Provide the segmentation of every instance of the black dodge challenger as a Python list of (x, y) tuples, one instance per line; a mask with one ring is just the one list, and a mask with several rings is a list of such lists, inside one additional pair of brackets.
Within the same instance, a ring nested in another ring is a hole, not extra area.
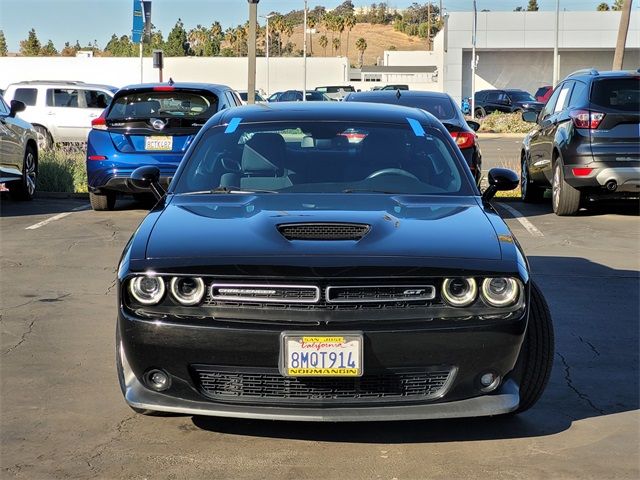
[(553, 355), (553, 331), (548, 306), (530, 276), (527, 260), (511, 232), (488, 201), (498, 190), (515, 189), (520, 179), (511, 170), (491, 169), (488, 189), (481, 195), (464, 158), (446, 129), (433, 116), (419, 109), (377, 104), (297, 103), (232, 108), (212, 116), (194, 140), (166, 193), (160, 185), (157, 167), (139, 167), (130, 179), (135, 189), (151, 189), (159, 200), (125, 247), (118, 273), (117, 369), (125, 401), (139, 413), (166, 412), (248, 418), (319, 421), (397, 420), (496, 415), (527, 410), (538, 400), (549, 378)]

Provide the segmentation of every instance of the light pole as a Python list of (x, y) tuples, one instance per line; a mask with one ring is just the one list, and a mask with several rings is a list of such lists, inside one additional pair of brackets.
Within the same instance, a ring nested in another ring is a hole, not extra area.
[(260, 0), (248, 0), (249, 6), (249, 22), (248, 45), (248, 81), (247, 104), (255, 104), (256, 74), (256, 47), (257, 13), (257, 6)]
[(555, 88), (559, 80), (559, 57), (558, 51), (559, 37), (559, 18), (560, 4), (560, 0), (556, 0), (555, 28), (554, 50), (553, 53), (553, 71), (552, 86)]
[(472, 34), (472, 52), (471, 67), (472, 73), (471, 84), (471, 114), (472, 118), (475, 118), (475, 83), (476, 77), (476, 47), (477, 25), (477, 14), (476, 1), (474, 0), (473, 3), (473, 27)]
[(261, 18), (265, 18), (266, 22), (266, 44), (265, 48), (266, 70), (266, 91), (267, 99), (270, 95), (269, 78), (270, 77), (269, 60), (270, 38), (269, 19), (276, 15), (274, 14), (270, 14), (265, 16), (261, 16)]
[(307, 80), (307, 0), (304, 0), (304, 14), (303, 37), (303, 76), (304, 74), (303, 83), (303, 102), (306, 102)]

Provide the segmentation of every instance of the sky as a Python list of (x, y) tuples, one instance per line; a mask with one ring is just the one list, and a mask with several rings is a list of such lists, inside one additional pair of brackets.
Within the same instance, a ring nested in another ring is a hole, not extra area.
[[(133, 0), (0, 0), (0, 28), (5, 34), (10, 52), (18, 52), (19, 41), (25, 39), (30, 29), (35, 28), (38, 37), (43, 44), (51, 39), (59, 51), (67, 40), (73, 45), (77, 39), (83, 46), (96, 40), (102, 49), (113, 33), (120, 35), (131, 33)], [(152, 21), (166, 37), (178, 18), (182, 18), (187, 30), (199, 24), (208, 26), (217, 19), (225, 28), (246, 22), (248, 14), (247, 2), (243, 0), (152, 0)], [(258, 6), (260, 16), (276, 10), (282, 13), (302, 8), (303, 0), (261, 0)], [(511, 11), (518, 6), (526, 6), (529, 0), (477, 0), (477, 10), (488, 9), (494, 11)], [(560, 8), (564, 10), (594, 10), (602, 0), (560, 0)], [(445, 9), (451, 11), (467, 11), (472, 9), (472, 0), (443, 0)], [(330, 8), (340, 4), (343, 0), (309, 0), (309, 8), (320, 5)], [(388, 6), (400, 8), (406, 7), (415, 1), (423, 4), (427, 0), (387, 0)], [(554, 10), (556, 0), (537, 0), (541, 10)], [(369, 5), (377, 0), (352, 0), (356, 7)], [(634, 10), (638, 8), (639, 1), (635, 1)], [(436, 5), (441, 0), (432, 0)]]

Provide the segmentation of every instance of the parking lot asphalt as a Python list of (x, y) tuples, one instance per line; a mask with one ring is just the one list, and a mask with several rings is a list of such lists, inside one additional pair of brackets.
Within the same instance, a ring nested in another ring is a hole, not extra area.
[(125, 201), (117, 212), (92, 212), (82, 200), (37, 199), (25, 204), (2, 199), (0, 220), (1, 279), (0, 438), (1, 477), (23, 479), (76, 478), (134, 479), (231, 478), (366, 479), (485, 478), (524, 479), (551, 478), (600, 479), (639, 478), (640, 421), (639, 417), (638, 350), (640, 218), (635, 207), (592, 210), (573, 217), (555, 217), (549, 204), (532, 205), (513, 202), (497, 205), (529, 256), (534, 277), (547, 297), (555, 323), (556, 343), (555, 364), (548, 389), (535, 408), (518, 417), (383, 423), (330, 424), (286, 423), (182, 416), (148, 417), (134, 414), (122, 400), (114, 365), (116, 301), (114, 287), (116, 266), (123, 247), (146, 212), (141, 205)]

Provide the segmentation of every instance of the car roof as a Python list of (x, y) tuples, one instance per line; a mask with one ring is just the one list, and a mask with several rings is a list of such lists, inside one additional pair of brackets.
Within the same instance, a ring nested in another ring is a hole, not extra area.
[(584, 70), (579, 70), (568, 75), (564, 80), (571, 78), (591, 79), (595, 80), (599, 78), (617, 78), (640, 77), (640, 69), (637, 71), (626, 70), (608, 71), (599, 71), (595, 69), (586, 69)]
[(103, 84), (91, 83), (87, 83), (80, 81), (49, 80), (32, 80), (28, 81), (22, 81), (13, 83), (8, 86), (28, 85), (39, 86), (75, 86), (85, 88), (100, 88), (110, 90), (117, 90), (117, 87), (111, 85)]
[[(349, 95), (349, 100), (354, 99), (362, 100), (375, 99), (386, 99), (397, 98), (398, 92), (397, 90), (375, 90), (377, 91), (359, 92), (354, 92)], [(439, 92), (408, 90), (404, 90), (400, 92), (400, 98), (404, 97), (407, 98), (443, 98), (450, 99), (449, 95), (445, 93)]]
[(219, 84), (202, 83), (190, 82), (176, 82), (172, 84), (164, 83), (149, 83), (133, 84), (122, 87), (119, 92), (127, 91), (144, 90), (152, 89), (155, 87), (172, 87), (176, 90), (186, 89), (187, 90), (207, 90), (213, 93), (226, 90), (231, 90), (230, 86)]
[(442, 128), (440, 122), (429, 113), (417, 108), (377, 103), (355, 102), (283, 102), (244, 106), (227, 109), (217, 114), (208, 122), (208, 126), (228, 124), (231, 119), (240, 118), (243, 123), (252, 122), (283, 121), (355, 121), (379, 123), (406, 123), (408, 118), (414, 118), (432, 127)]

